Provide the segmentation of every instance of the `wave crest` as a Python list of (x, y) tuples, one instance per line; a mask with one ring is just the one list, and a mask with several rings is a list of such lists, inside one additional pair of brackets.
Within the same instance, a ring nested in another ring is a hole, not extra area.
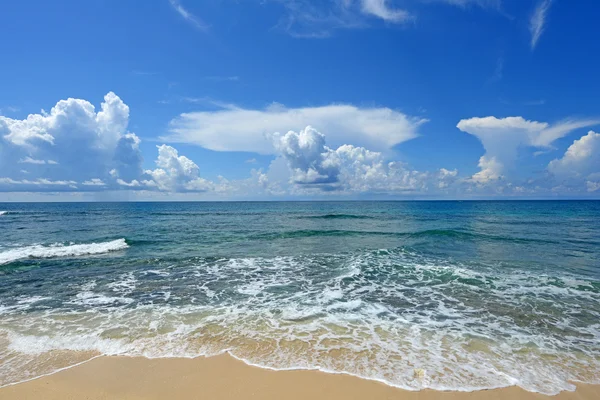
[(48, 246), (36, 245), (21, 247), (2, 252), (0, 254), (0, 265), (11, 263), (23, 259), (40, 258), (38, 259), (61, 257), (68, 257), (90, 255), (106, 253), (108, 252), (122, 250), (129, 247), (124, 238), (111, 241), (97, 243), (64, 245), (62, 244), (55, 244)]

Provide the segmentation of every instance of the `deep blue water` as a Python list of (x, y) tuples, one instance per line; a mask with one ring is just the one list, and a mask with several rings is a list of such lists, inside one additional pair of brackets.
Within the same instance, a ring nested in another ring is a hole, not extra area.
[(574, 387), (568, 381), (600, 382), (600, 201), (457, 202), (104, 203), (0, 204), (0, 385), (41, 375), (99, 354), (143, 355), (153, 357), (213, 355), (225, 351), (250, 363), (273, 368), (312, 368), (353, 374), (409, 389), (472, 390), (513, 385), (549, 394)]

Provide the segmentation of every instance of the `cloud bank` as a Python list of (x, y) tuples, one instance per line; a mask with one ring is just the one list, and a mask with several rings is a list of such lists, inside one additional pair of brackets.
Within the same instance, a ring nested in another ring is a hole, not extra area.
[[(51, 109), (19, 119), (0, 116), (0, 192), (70, 193), (88, 192), (169, 193), (208, 195), (218, 198), (244, 198), (360, 196), (417, 196), (421, 197), (510, 196), (600, 193), (600, 134), (592, 131), (573, 141), (563, 154), (548, 163), (542, 175), (533, 179), (515, 173), (519, 152), (525, 148), (551, 150), (556, 141), (581, 128), (600, 124), (598, 119), (571, 119), (552, 124), (515, 117), (502, 118), (492, 117), (463, 119), (457, 124), (458, 129), (479, 138), (485, 150), (478, 163), (480, 171), (470, 176), (461, 176), (458, 170), (447, 167), (420, 171), (399, 160), (390, 148), (417, 135), (417, 129), (425, 122), (386, 108), (365, 109), (346, 105), (291, 109), (276, 105), (262, 111), (230, 107), (218, 111), (184, 114), (172, 122), (169, 142), (182, 141), (221, 151), (247, 151), (273, 155), (269, 168), (251, 168), (246, 178), (233, 180), (220, 176), (213, 180), (203, 178), (198, 164), (169, 144), (158, 144), (153, 168), (144, 168), (144, 160), (140, 150), (141, 138), (128, 130), (130, 109), (116, 94), (108, 92), (98, 110), (87, 100), (69, 98), (58, 102)], [(303, 125), (309, 119), (316, 124)]]

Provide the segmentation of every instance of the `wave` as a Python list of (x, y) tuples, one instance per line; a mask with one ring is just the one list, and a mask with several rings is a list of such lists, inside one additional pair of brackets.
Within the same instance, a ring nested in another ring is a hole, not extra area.
[(304, 216), (298, 217), (301, 219), (373, 219), (373, 217), (364, 215), (348, 214), (326, 214), (324, 215), (316, 215)]
[(556, 242), (542, 239), (499, 236), (489, 235), (450, 229), (434, 229), (411, 232), (362, 231), (356, 230), (299, 230), (276, 232), (260, 234), (252, 237), (256, 239), (268, 240), (298, 238), (323, 237), (340, 237), (363, 236), (383, 236), (405, 238), (425, 238), (429, 237), (434, 238), (438, 237), (455, 238), (469, 240), (505, 241), (519, 243), (558, 243)]
[(129, 247), (125, 239), (121, 238), (113, 241), (96, 243), (62, 245), (64, 244), (55, 244), (47, 246), (39, 245), (34, 245), (16, 248), (6, 251), (0, 253), (0, 265), (11, 263), (15, 261), (26, 259), (40, 259), (60, 257), (68, 257), (90, 255), (100, 254), (115, 251), (122, 250)]
[(8, 214), (8, 211), (0, 211), (0, 216)]
[[(31, 282), (32, 291), (0, 296), (0, 358), (11, 362), (0, 365), (0, 386), (47, 374), (67, 361), (73, 364), (96, 354), (158, 358), (212, 356), (226, 352), (248, 364), (276, 370), (309, 369), (353, 375), (409, 390), (427, 389), (469, 391), (516, 385), (530, 391), (551, 395), (574, 388), (570, 381), (598, 383), (600, 376), (597, 317), (600, 301), (600, 282), (578, 275), (547, 276), (529, 271), (502, 273), (502, 268), (465, 264), (403, 248), (330, 254), (239, 258), (188, 258), (177, 263), (165, 260), (144, 262), (142, 270), (121, 265), (110, 271), (103, 267), (101, 274), (89, 269), (65, 283), (61, 273), (46, 294)], [(60, 270), (50, 270), (44, 278), (48, 280)], [(47, 362), (55, 353), (57, 363)]]

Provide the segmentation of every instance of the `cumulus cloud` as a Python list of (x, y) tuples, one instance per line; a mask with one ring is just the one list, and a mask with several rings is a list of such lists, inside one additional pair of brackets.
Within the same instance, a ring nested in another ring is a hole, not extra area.
[[(211, 121), (224, 121), (222, 126), (211, 126), (215, 141), (209, 146), (221, 150), (248, 150), (258, 142), (256, 149), (277, 156), (268, 171), (253, 169), (249, 178), (231, 181), (221, 177), (214, 181), (204, 179), (197, 164), (173, 147), (165, 144), (157, 146), (156, 168), (144, 170), (139, 137), (128, 131), (129, 107), (112, 92), (106, 95), (98, 112), (90, 102), (80, 99), (61, 100), (47, 113), (32, 114), (22, 121), (0, 116), (0, 162), (3, 166), (0, 178), (0, 191), (74, 191), (123, 190), (172, 192), (208, 192), (225, 196), (286, 195), (324, 193), (348, 194), (357, 193), (393, 193), (420, 192), (451, 187), (457, 179), (457, 172), (445, 169), (431, 173), (415, 171), (400, 162), (387, 160), (391, 154), (355, 144), (362, 142), (387, 151), (395, 144), (414, 137), (418, 127), (424, 120), (413, 119), (390, 109), (361, 109), (351, 106), (334, 106), (300, 109), (287, 109), (281, 106), (272, 106), (267, 110), (257, 111), (228, 108), (207, 116)], [(284, 134), (274, 133), (284, 126), (297, 126), (310, 118), (333, 131), (327, 138), (315, 128), (305, 125), (297, 131), (289, 130)], [(245, 141), (244, 133), (260, 133)], [(329, 147), (328, 141), (336, 147)]]
[(600, 181), (595, 182), (591, 181), (588, 181), (587, 180), (586, 185), (588, 192), (595, 192), (599, 190), (600, 190)]
[(295, 183), (304, 184), (311, 184), (334, 183), (338, 181), (339, 165), (336, 160), (330, 157), (331, 150), (325, 146), (325, 136), (310, 126), (309, 126), (298, 133), (291, 131), (284, 135), (274, 134), (275, 150), (287, 160), (289, 167), (293, 174), (292, 178)]
[(0, 116), (0, 170), (4, 176), (15, 177), (22, 173), (18, 164), (28, 164), (28, 184), (38, 182), (37, 178), (55, 182), (69, 182), (70, 187), (81, 181), (89, 181), (94, 178), (103, 179), (108, 178), (110, 169), (126, 177), (141, 172), (142, 157), (139, 148), (139, 138), (134, 134), (127, 131), (129, 116), (129, 108), (116, 94), (109, 92), (104, 98), (99, 111), (96, 112), (94, 105), (85, 100), (71, 98), (59, 101), (49, 112), (42, 111), (38, 114), (31, 114), (26, 118), (21, 120)]
[(171, 121), (169, 134), (161, 139), (169, 142), (195, 144), (211, 150), (222, 151), (242, 151), (266, 154), (275, 154), (275, 148), (269, 136), (275, 132), (299, 131), (310, 125), (320, 131), (327, 132), (329, 144), (336, 146), (350, 143), (383, 152), (395, 145), (417, 137), (419, 127), (427, 121), (421, 118), (412, 117), (388, 108), (360, 108), (350, 105), (333, 105), (318, 107), (296, 108), (287, 108), (277, 103), (265, 109), (259, 110), (247, 109), (231, 106), (221, 110), (186, 113)]
[(551, 161), (548, 166), (548, 170), (557, 177), (562, 178), (577, 178), (586, 179), (592, 175), (591, 178), (595, 178), (595, 175), (600, 175), (600, 134), (590, 130), (589, 133), (574, 141), (567, 150), (562, 158)]
[(472, 176), (472, 181), (479, 184), (484, 184), (501, 179), (504, 165), (497, 160), (496, 157), (490, 157), (482, 156), (479, 160), (478, 166), (480, 167), (480, 171)]
[(164, 144), (158, 147), (158, 157), (155, 164), (160, 168), (152, 170), (146, 170), (145, 173), (150, 176), (160, 190), (171, 191), (203, 191), (208, 190), (212, 187), (210, 182), (200, 177), (200, 171), (198, 166), (191, 160), (183, 155), (179, 156), (178, 151), (174, 148)]
[(540, 0), (537, 5), (533, 13), (530, 18), (529, 24), (529, 28), (531, 36), (531, 41), (530, 43), (533, 50), (536, 46), (544, 30), (546, 23), (547, 15), (552, 4), (552, 0)]
[[(456, 181), (458, 171), (442, 169), (436, 173), (419, 172), (398, 161), (387, 161), (383, 153), (370, 150), (363, 147), (345, 144), (334, 150), (327, 146), (325, 135), (309, 126), (299, 132), (291, 131), (284, 135), (273, 135), (276, 150), (281, 160), (285, 160), (290, 172), (289, 183), (296, 186), (289, 189), (292, 193), (308, 193), (312, 190), (350, 194), (365, 193), (380, 193), (391, 194), (420, 192), (424, 193), (432, 189), (446, 189)], [(272, 169), (280, 170), (281, 166), (274, 161), (267, 175), (272, 175)]]
[(447, 188), (455, 182), (456, 182), (458, 175), (458, 169), (450, 170), (443, 168), (441, 168), (438, 172), (438, 188), (443, 189)]
[[(386, 108), (363, 109), (351, 106), (333, 106), (291, 109), (276, 105), (264, 110), (245, 110), (231, 106), (214, 112), (190, 113), (193, 131), (171, 132), (175, 135), (186, 135), (217, 150), (254, 150), (276, 156), (267, 170), (252, 169), (247, 179), (229, 180), (221, 176), (213, 180), (202, 178), (198, 164), (168, 144), (157, 146), (156, 168), (144, 170), (139, 137), (128, 131), (129, 108), (115, 93), (108, 93), (98, 111), (87, 100), (75, 99), (60, 100), (50, 111), (33, 114), (22, 120), (0, 117), (0, 191), (45, 192), (135, 191), (139, 193), (202, 193), (219, 198), (263, 198), (267, 196), (336, 196), (371, 194), (437, 196), (442, 195), (487, 194), (524, 195), (546, 193), (580, 193), (600, 191), (600, 134), (591, 131), (573, 143), (562, 157), (550, 162), (543, 178), (513, 180), (508, 178), (521, 146), (549, 150), (556, 140), (581, 127), (600, 124), (600, 120), (568, 120), (553, 124), (526, 120), (521, 117), (498, 118), (494, 117), (464, 119), (458, 123), (458, 128), (478, 138), (486, 149), (479, 161), (480, 171), (468, 178), (460, 177), (457, 170), (443, 168), (429, 171), (418, 171), (395, 158), (391, 146), (416, 136), (418, 127), (425, 122)], [(312, 120), (330, 130), (320, 130), (316, 124), (301, 126), (304, 121)], [(300, 124), (300, 129), (278, 129)]]
[(491, 116), (489, 117), (464, 119), (459, 122), (457, 126), (461, 131), (471, 134), (480, 140), (485, 149), (486, 153), (480, 160), (479, 164), (481, 171), (473, 176), (473, 180), (479, 183), (484, 183), (499, 179), (515, 164), (519, 148), (523, 146), (546, 148), (550, 147), (554, 141), (565, 136), (574, 130), (594, 125), (600, 124), (600, 119), (566, 120), (555, 124), (526, 120), (521, 117), (498, 118)]

